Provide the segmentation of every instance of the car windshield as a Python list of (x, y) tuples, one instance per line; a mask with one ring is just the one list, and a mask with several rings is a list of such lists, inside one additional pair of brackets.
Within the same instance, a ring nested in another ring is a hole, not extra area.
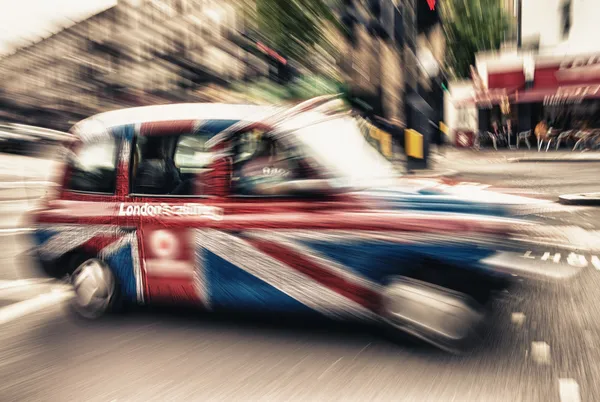
[(340, 181), (341, 185), (348, 185), (354, 187), (364, 187), (373, 186), (377, 182), (390, 179), (399, 176), (390, 162), (386, 159), (371, 145), (366, 141), (355, 120), (349, 117), (345, 117), (325, 121), (300, 128), (296, 131), (298, 140), (317, 161), (323, 165)]

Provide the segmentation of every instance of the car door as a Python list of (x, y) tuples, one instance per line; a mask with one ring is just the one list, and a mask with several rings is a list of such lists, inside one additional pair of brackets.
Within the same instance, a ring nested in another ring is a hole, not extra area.
[(149, 302), (207, 304), (206, 291), (201, 287), (202, 263), (198, 259), (195, 249), (197, 229), (204, 225), (208, 215), (205, 211), (210, 210), (209, 199), (198, 194), (199, 178), (207, 162), (206, 155), (202, 155), (205, 137), (213, 134), (198, 132), (195, 128), (195, 122), (175, 122), (165, 127), (158, 123), (141, 124), (134, 148), (137, 160), (132, 166), (130, 175), (131, 179), (130, 192), (126, 205), (121, 207), (121, 213), (127, 216), (141, 216), (141, 240), (146, 297)]
[(290, 217), (290, 204), (300, 201), (284, 193), (261, 193), (261, 189), (281, 183), (291, 177), (290, 169), (293, 164), (284, 149), (264, 132), (254, 130), (238, 134), (233, 141), (230, 159), (232, 164), (230, 194), (223, 202), (226, 216), (219, 224), (198, 232), (200, 249), (212, 309), (236, 309), (284, 312), (313, 311), (300, 301), (302, 295), (314, 292), (311, 287), (305, 285), (306, 278), (291, 269), (282, 261), (263, 248), (267, 243), (261, 241), (257, 232), (264, 232), (264, 227), (270, 225), (275, 229)]

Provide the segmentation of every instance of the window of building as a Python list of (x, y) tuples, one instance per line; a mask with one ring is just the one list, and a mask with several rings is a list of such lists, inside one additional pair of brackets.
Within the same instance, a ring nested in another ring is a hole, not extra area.
[(108, 194), (113, 194), (115, 190), (117, 158), (117, 141), (111, 136), (104, 140), (82, 145), (73, 153), (69, 159), (70, 177), (67, 189), (77, 191)]

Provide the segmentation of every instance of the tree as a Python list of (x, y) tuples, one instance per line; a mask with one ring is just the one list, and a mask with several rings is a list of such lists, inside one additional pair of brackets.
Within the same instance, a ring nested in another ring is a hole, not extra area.
[(475, 54), (480, 51), (495, 50), (499, 49), (504, 39), (510, 25), (507, 13), (502, 6), (500, 0), (445, 0), (441, 5), (443, 25), (447, 43), (446, 63), (453, 74), (459, 78), (467, 78), (470, 74), (470, 66), (475, 64)]
[(331, 7), (331, 1), (321, 0), (256, 0), (256, 21), (258, 29), (277, 51), (299, 62), (305, 61), (305, 57), (318, 45), (324, 48), (331, 48), (324, 34), (327, 24), (338, 26)]

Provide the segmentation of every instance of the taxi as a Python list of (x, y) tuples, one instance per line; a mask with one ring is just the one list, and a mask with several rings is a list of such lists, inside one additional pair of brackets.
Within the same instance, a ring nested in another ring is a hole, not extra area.
[(318, 98), (287, 109), (248, 105), (192, 104), (150, 106), (103, 113), (77, 123), (71, 131), (78, 138), (67, 155), (60, 190), (30, 216), (35, 227), (35, 256), (48, 275), (68, 280), (74, 288), (73, 311), (86, 318), (95, 318), (130, 304), (189, 304), (209, 310), (243, 309), (294, 314), (318, 314), (337, 319), (355, 319), (387, 324), (394, 330), (413, 335), (449, 351), (457, 351), (468, 345), (486, 320), (486, 308), (496, 292), (506, 289), (518, 277), (558, 280), (574, 277), (583, 267), (577, 257), (554, 259), (527, 259), (527, 252), (542, 256), (547, 250), (549, 237), (540, 235), (543, 226), (515, 217), (514, 212), (527, 200), (430, 180), (406, 179), (399, 175), (392, 164), (369, 144), (351, 113), (331, 105), (336, 99)]

